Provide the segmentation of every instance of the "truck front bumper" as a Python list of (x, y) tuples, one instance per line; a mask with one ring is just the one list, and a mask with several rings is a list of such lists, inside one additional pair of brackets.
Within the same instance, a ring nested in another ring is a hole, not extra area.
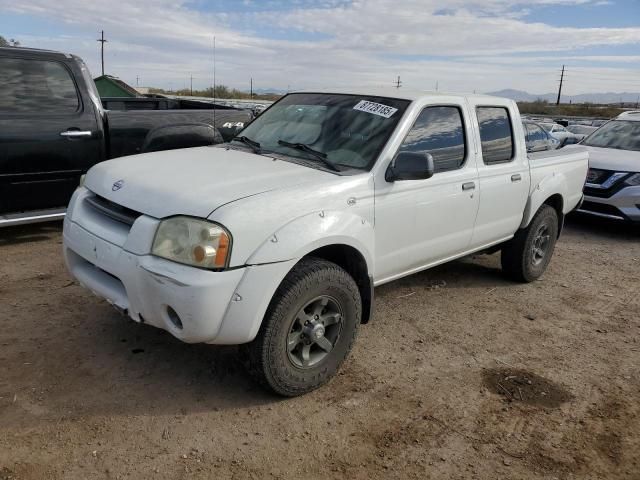
[(281, 280), (295, 262), (291, 261), (242, 267), (220, 272), (214, 272), (182, 265), (150, 255), (135, 254), (92, 233), (67, 217), (64, 223), (64, 258), (69, 271), (80, 283), (136, 321), (162, 328), (184, 342), (192, 343), (201, 342), (221, 344), (237, 344), (251, 341), (256, 335), (269, 302)]
[(640, 186), (632, 186), (621, 189), (609, 198), (585, 195), (583, 203), (578, 211), (607, 218), (636, 222), (640, 222)]

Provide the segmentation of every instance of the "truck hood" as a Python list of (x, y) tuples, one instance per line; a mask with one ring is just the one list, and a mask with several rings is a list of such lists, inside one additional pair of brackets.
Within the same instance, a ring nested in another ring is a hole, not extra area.
[(91, 191), (118, 204), (153, 217), (162, 218), (179, 214), (207, 218), (212, 211), (225, 204), (247, 197), (274, 190), (310, 183), (316, 185), (333, 180), (336, 175), (308, 167), (247, 152), (219, 147), (199, 147), (194, 148), (150, 153), (120, 158), (96, 164), (87, 174), (85, 185)]
[(610, 148), (605, 148), (586, 146), (589, 152), (589, 167), (594, 168), (608, 170), (619, 171), (640, 172), (640, 152)]

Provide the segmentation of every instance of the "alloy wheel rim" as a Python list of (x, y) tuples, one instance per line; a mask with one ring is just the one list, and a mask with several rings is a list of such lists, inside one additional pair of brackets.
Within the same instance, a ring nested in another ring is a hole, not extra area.
[(286, 348), (289, 359), (294, 366), (303, 369), (314, 367), (327, 358), (337, 343), (341, 334), (343, 322), (343, 312), (341, 306), (333, 297), (323, 295), (315, 298), (306, 303), (296, 314), (290, 326), (286, 342)]
[(538, 229), (534, 237), (532, 248), (532, 262), (534, 266), (538, 266), (543, 262), (546, 257), (548, 249), (550, 244), (551, 238), (549, 229), (547, 225), (543, 223)]

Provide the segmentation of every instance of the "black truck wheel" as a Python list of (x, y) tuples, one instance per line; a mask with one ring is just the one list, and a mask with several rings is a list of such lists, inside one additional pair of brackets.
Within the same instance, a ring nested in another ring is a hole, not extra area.
[(542, 205), (531, 221), (528, 227), (519, 230), (512, 239), (503, 246), (501, 256), (502, 269), (511, 279), (522, 282), (531, 282), (540, 278), (546, 269), (552, 257), (558, 235), (558, 217), (555, 209), (547, 205)]
[(264, 386), (283, 396), (297, 396), (318, 388), (334, 376), (350, 351), (356, 336), (362, 313), (360, 293), (354, 280), (344, 269), (333, 263), (322, 259), (310, 257), (302, 260), (290, 271), (278, 288), (269, 306), (258, 334), (247, 347), (250, 373)]

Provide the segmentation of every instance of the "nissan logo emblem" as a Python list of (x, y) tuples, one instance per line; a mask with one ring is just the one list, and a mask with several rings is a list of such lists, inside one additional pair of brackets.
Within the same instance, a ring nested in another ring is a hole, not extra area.
[(115, 182), (114, 182), (112, 186), (112, 191), (115, 191), (113, 192), (120, 190), (124, 185), (124, 180), (119, 180)]

